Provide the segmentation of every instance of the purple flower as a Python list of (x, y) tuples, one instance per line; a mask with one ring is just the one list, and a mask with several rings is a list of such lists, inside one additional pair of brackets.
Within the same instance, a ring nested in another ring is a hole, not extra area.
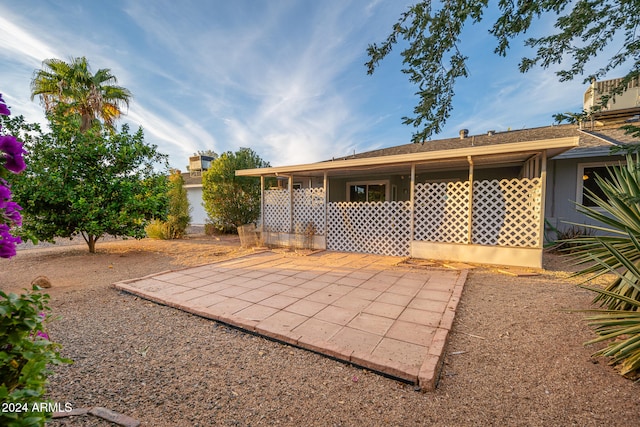
[(36, 334), (36, 339), (39, 338), (45, 339), (46, 340), (50, 340), (50, 339), (47, 333), (42, 331), (38, 331)]
[(4, 217), (6, 218), (16, 226), (22, 226), (22, 218), (19, 211), (23, 209), (19, 204), (15, 202), (10, 201), (6, 203)]
[(0, 94), (0, 115), (10, 115), (11, 113), (7, 106), (6, 106), (5, 102), (2, 97), (2, 94)]
[[(11, 226), (22, 224), (22, 218), (20, 214), (21, 207), (15, 202), (11, 201), (11, 192), (9, 188), (9, 184), (4, 180), (0, 178), (0, 258), (10, 258), (16, 255), (16, 244), (22, 241), (20, 237), (14, 237), (10, 232)], [(0, 135), (0, 169), (3, 167), (14, 173), (21, 173), (26, 167), (23, 156), (26, 152), (22, 144), (13, 135)], [(0, 93), (0, 115), (10, 115), (11, 113)], [(48, 339), (48, 335), (38, 333), (38, 336)]]
[(27, 167), (22, 156), (27, 152), (23, 149), (23, 145), (12, 135), (0, 136), (0, 155), (5, 158), (4, 167), (10, 171), (16, 173), (22, 172)]
[(3, 209), (7, 206), (7, 202), (11, 199), (11, 192), (6, 181), (0, 179), (0, 209)]
[(0, 224), (0, 258), (10, 258), (16, 255), (15, 245), (22, 242), (21, 238), (12, 236), (9, 232), (9, 226), (5, 224)]
[[(35, 338), (42, 338), (48, 340), (50, 340), (49, 336), (46, 332), (42, 331), (38, 331), (36, 334)], [(46, 313), (42, 312), (41, 312), (38, 314), (40, 318), (41, 316), (42, 321), (46, 320)]]

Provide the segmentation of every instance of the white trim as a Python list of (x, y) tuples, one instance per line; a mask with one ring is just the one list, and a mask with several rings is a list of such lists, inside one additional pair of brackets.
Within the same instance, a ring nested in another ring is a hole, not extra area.
[(350, 195), (350, 187), (356, 185), (385, 185), (385, 201), (390, 201), (390, 180), (364, 180), (362, 181), (351, 181), (346, 183), (346, 196), (347, 202), (351, 202)]
[(539, 248), (543, 250), (545, 241), (544, 243), (545, 222), (544, 224), (545, 210), (546, 193), (547, 183), (547, 169), (548, 163), (547, 154), (545, 150), (542, 154), (539, 164), (540, 184), (540, 192), (541, 196), (540, 201), (540, 210), (539, 239)]
[(543, 249), (539, 247), (532, 248), (520, 247), (491, 246), (487, 245), (433, 242), (421, 241), (411, 241), (411, 247), (410, 249), (411, 257), (423, 259), (431, 259), (453, 261), (466, 263), (500, 265), (533, 268), (542, 268), (542, 257)]
[[(583, 198), (583, 182), (584, 170), (585, 168), (606, 167), (617, 166), (621, 165), (626, 164), (626, 161), (616, 160), (612, 161), (605, 161), (597, 162), (579, 163), (577, 164), (576, 187), (576, 195), (575, 199), (577, 203), (582, 205), (584, 201)], [(592, 208), (598, 210), (602, 209), (596, 206)]]
[(415, 162), (421, 162), (436, 161), (444, 159), (462, 159), (466, 162), (467, 156), (479, 156), (496, 155), (508, 153), (534, 152), (547, 149), (557, 149), (563, 151), (579, 146), (579, 137), (560, 138), (513, 143), (498, 144), (485, 146), (478, 146), (454, 149), (446, 149), (433, 151), (394, 155), (353, 159), (330, 161), (298, 165), (250, 169), (239, 170), (235, 172), (236, 176), (254, 176), (279, 174), (284, 173), (332, 170), (400, 164)]
[(419, 181), (422, 183), (446, 183), (455, 182), (453, 183), (461, 182), (464, 180), (460, 178), (455, 177), (457, 178), (442, 178), (426, 179)]

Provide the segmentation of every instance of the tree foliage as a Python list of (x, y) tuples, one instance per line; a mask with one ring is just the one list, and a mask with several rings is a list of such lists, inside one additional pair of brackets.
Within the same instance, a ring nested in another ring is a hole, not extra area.
[(168, 218), (168, 222), (170, 225), (170, 234), (171, 238), (181, 238), (185, 233), (187, 227), (191, 220), (190, 213), (190, 208), (186, 189), (184, 186), (184, 178), (179, 170), (172, 170), (169, 179), (168, 201), (169, 205)]
[(248, 148), (242, 148), (234, 153), (229, 151), (222, 154), (212, 163), (210, 169), (204, 172), (202, 178), (204, 207), (212, 222), (219, 230), (226, 231), (234, 229), (241, 225), (256, 221), (259, 216), (261, 195), (260, 182), (258, 178), (252, 177), (239, 177), (235, 175), (235, 170), (269, 167), (269, 163), (263, 160), (252, 150)]
[(113, 129), (114, 121), (120, 116), (122, 105), (128, 106), (132, 94), (126, 88), (116, 85), (117, 79), (109, 69), (100, 69), (94, 74), (91, 70), (86, 57), (72, 58), (68, 63), (59, 59), (47, 59), (43, 61), (43, 68), (35, 71), (31, 84), (32, 99), (38, 95), (46, 112), (51, 114), (58, 110), (63, 113), (79, 114), (82, 119), (81, 131), (86, 132), (92, 125), (94, 120), (100, 118), (108, 128)]
[[(636, 0), (536, 0), (499, 0), (499, 16), (489, 32), (496, 38), (497, 44), (493, 52), (505, 57), (513, 39), (530, 31), (534, 21), (549, 17), (555, 19), (554, 33), (543, 37), (527, 38), (523, 44), (533, 49), (533, 56), (522, 58), (518, 69), (524, 73), (536, 66), (546, 68), (561, 64), (564, 68), (556, 72), (560, 81), (567, 81), (582, 75), (585, 82), (600, 79), (619, 67), (624, 68), (625, 78), (612, 95), (620, 93), (628, 82), (640, 74), (640, 3)], [(369, 45), (367, 68), (369, 75), (402, 39), (408, 46), (402, 52), (404, 67), (401, 71), (408, 75), (410, 81), (418, 86), (418, 103), (413, 110), (414, 116), (403, 118), (403, 123), (411, 125), (418, 129), (413, 136), (413, 142), (421, 142), (440, 132), (451, 113), (455, 82), (461, 77), (468, 77), (467, 56), (460, 51), (461, 35), (465, 25), (481, 22), (489, 7), (489, 0), (469, 1), (460, 0), (441, 2), (426, 0), (412, 5), (393, 26), (391, 33), (383, 43)], [(605, 54), (611, 52), (603, 66), (594, 68), (590, 61)], [(608, 98), (601, 100), (605, 106)]]
[(46, 397), (47, 376), (52, 373), (49, 369), (50, 365), (59, 365), (63, 363), (71, 363), (71, 360), (62, 357), (59, 352), (61, 346), (51, 341), (45, 325), (50, 310), (48, 306), (49, 295), (40, 293), (38, 287), (34, 286), (32, 291), (19, 295), (0, 291), (0, 401), (4, 405), (11, 405), (15, 410), (8, 410), (5, 406), (0, 413), (0, 426), (44, 426), (52, 414), (49, 410), (43, 411), (37, 409), (41, 403), (52, 404)]
[(23, 208), (23, 231), (41, 240), (50, 241), (55, 237), (73, 237), (80, 235), (86, 240), (90, 252), (95, 252), (95, 242), (105, 234), (141, 238), (145, 236), (144, 227), (152, 217), (167, 218), (167, 179), (164, 173), (155, 171), (156, 166), (168, 170), (166, 156), (157, 152), (157, 146), (145, 144), (142, 128), (132, 135), (127, 124), (117, 133), (100, 126), (95, 126), (82, 133), (78, 115), (70, 116), (59, 114), (50, 122), (51, 132), (43, 133), (38, 127), (25, 124), (23, 118), (19, 117), (6, 125), (7, 129), (18, 129), (27, 150), (27, 170), (14, 182), (15, 198)]
[(146, 232), (149, 237), (165, 239), (177, 239), (183, 237), (191, 220), (190, 213), (191, 210), (186, 189), (184, 186), (184, 178), (179, 170), (172, 169), (168, 178), (168, 212), (167, 221), (155, 220), (146, 227)]

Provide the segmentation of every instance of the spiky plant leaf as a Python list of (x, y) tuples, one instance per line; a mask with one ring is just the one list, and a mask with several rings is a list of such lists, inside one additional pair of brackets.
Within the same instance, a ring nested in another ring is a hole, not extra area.
[(609, 169), (610, 180), (596, 175), (596, 181), (605, 196), (603, 198), (588, 190), (588, 197), (598, 208), (578, 205), (578, 210), (600, 224), (584, 226), (600, 233), (594, 236), (583, 236), (571, 240), (572, 250), (576, 260), (576, 264), (585, 266), (573, 276), (585, 276), (585, 282), (606, 274), (611, 274), (616, 278), (605, 288), (582, 285), (581, 286), (596, 293), (594, 302), (607, 309), (587, 310), (593, 314), (585, 319), (599, 337), (589, 340), (585, 345), (609, 341), (606, 347), (596, 352), (593, 356), (611, 357), (611, 363), (620, 366), (620, 373), (624, 375), (640, 371), (640, 157), (628, 155), (627, 164)]

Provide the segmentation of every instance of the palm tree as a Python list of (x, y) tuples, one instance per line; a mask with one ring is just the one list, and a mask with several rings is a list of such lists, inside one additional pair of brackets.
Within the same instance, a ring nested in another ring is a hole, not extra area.
[(31, 100), (38, 95), (47, 113), (52, 112), (60, 108), (64, 108), (65, 112), (80, 115), (82, 122), (81, 127), (82, 133), (90, 128), (95, 119), (101, 119), (109, 127), (113, 127), (114, 122), (120, 115), (122, 105), (129, 106), (129, 101), (132, 96), (128, 89), (116, 85), (117, 80), (109, 69), (100, 69), (93, 75), (86, 59), (86, 57), (74, 58), (68, 63), (59, 59), (47, 59), (43, 61), (43, 68), (35, 71), (31, 84)]

